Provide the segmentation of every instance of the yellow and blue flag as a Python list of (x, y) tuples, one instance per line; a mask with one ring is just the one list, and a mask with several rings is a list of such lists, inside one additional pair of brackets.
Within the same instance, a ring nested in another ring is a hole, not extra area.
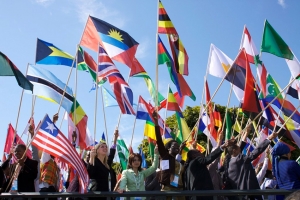
[(63, 65), (71, 67), (72, 66), (74, 57), (60, 49), (52, 44), (42, 40), (38, 39), (37, 39), (36, 58), (36, 64), (55, 65)]

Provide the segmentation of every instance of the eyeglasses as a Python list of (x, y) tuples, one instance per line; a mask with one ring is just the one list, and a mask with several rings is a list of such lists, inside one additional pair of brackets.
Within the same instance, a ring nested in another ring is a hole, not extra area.
[(138, 159), (133, 159), (133, 162), (139, 161), (140, 163), (140, 160)]

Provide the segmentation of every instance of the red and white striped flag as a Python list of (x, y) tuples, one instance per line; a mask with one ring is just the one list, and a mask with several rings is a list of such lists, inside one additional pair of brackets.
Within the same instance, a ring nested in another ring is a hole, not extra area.
[(72, 166), (77, 172), (79, 176), (80, 190), (81, 194), (87, 192), (87, 189), (89, 178), (87, 171), (83, 163), (75, 149), (70, 142), (57, 127), (56, 127), (47, 114), (46, 115), (41, 123), (37, 128), (34, 139), (31, 143), (39, 149), (55, 157), (60, 158), (61, 161), (71, 164)]

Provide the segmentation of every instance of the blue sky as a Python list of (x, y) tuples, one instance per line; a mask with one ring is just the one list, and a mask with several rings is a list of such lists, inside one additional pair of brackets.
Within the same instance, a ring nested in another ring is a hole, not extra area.
[[(157, 23), (157, 1), (142, 1), (134, 0), (128, 1), (112, 0), (108, 1), (100, 0), (20, 0), (2, 1), (0, 16), (1, 35), (0, 40), (0, 50), (9, 57), (25, 75), (27, 63), (34, 64), (37, 38), (50, 42), (67, 52), (74, 55), (82, 34), (88, 15), (93, 16), (108, 22), (128, 32), (136, 41), (140, 43), (136, 56), (151, 77), (155, 80), (156, 37)], [(181, 1), (163, 0), (162, 2), (178, 33), (189, 55), (189, 68), (190, 74), (186, 79), (196, 96), (196, 101), (186, 98), (185, 105), (193, 106), (200, 105), (203, 87), (203, 82), (207, 64), (210, 44), (213, 43), (233, 60), (237, 55), (244, 25), (246, 25), (258, 49), (259, 49), (263, 31), (264, 22), (266, 18), (275, 29), (292, 49), (295, 55), (300, 57), (300, 47), (299, 43), (300, 27), (298, 19), (300, 7), (300, 3), (296, 1), (275, 0), (257, 1), (199, 1), (195, 0)], [(17, 116), (22, 89), (18, 85), (13, 77), (0, 77), (0, 91), (1, 95), (0, 106), (1, 115), (0, 126), (1, 131), (0, 142), (0, 149), (2, 152), (8, 124), (16, 125)], [(94, 134), (94, 122), (95, 92), (89, 92), (92, 85), (90, 75), (84, 72), (78, 72), (78, 78), (77, 99), (89, 117), (88, 128)], [(263, 52), (262, 57), (267, 69), (283, 89), (290, 79), (290, 73), (284, 60)], [(58, 111), (58, 105), (38, 98), (35, 105), (34, 116), (36, 124), (47, 113), (50, 117)], [(24, 93), (17, 130), (20, 135), (23, 131), (31, 113), (31, 95)], [(129, 145), (133, 129), (134, 116), (123, 115), (119, 126), (120, 134)], [(142, 95), (146, 101), (151, 99), (143, 80), (139, 78), (131, 78), (129, 83), (134, 93), (134, 102), (138, 101), (138, 95)], [(159, 70), (159, 91), (166, 97), (168, 83), (174, 91), (176, 91), (175, 87), (170, 81), (166, 66), (160, 65)], [(119, 114), (119, 108), (105, 108), (110, 142)], [(37, 65), (48, 69), (64, 82), (67, 80), (70, 68), (63, 66), (55, 66)], [(99, 140), (103, 131), (105, 131), (100, 94), (98, 98), (96, 139)], [(222, 105), (226, 105), (230, 87), (228, 83), (224, 82), (213, 101)], [(137, 120), (133, 142), (134, 151), (143, 138), (144, 121)], [(221, 79), (207, 75), (211, 94), (215, 91)], [(130, 69), (123, 64), (114, 62), (126, 80)], [(75, 92), (75, 75), (73, 71), (69, 85)], [(231, 99), (231, 106), (238, 106), (238, 102), (234, 94)], [(63, 121), (62, 131), (67, 134), (67, 122)], [(64, 110), (60, 110), (58, 125), (60, 125)], [(160, 36), (167, 47), (166, 35)], [(253, 74), (256, 74), (255, 66), (252, 66)], [(289, 98), (297, 106), (298, 102)], [(91, 52), (92, 56), (96, 57), (96, 53)], [(107, 83), (105, 87), (111, 89)], [(169, 111), (168, 116), (174, 114)], [(22, 139), (27, 141), (27, 136)]]

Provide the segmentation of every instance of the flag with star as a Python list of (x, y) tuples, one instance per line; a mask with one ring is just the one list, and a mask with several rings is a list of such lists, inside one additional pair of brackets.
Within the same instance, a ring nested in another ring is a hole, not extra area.
[(81, 194), (87, 192), (87, 188), (89, 180), (89, 177), (86, 168), (83, 163), (79, 155), (68, 139), (64, 135), (55, 125), (51, 120), (47, 114), (46, 114), (44, 118), (37, 128), (37, 130), (33, 139), (32, 144), (40, 150), (53, 156), (59, 158), (64, 162), (70, 164), (77, 173), (79, 177), (80, 190)]
[(139, 43), (137, 42), (126, 32), (104, 21), (91, 16), (89, 16), (84, 30), (80, 44), (81, 45), (90, 49), (94, 51), (98, 52), (98, 48), (99, 44), (104, 47), (109, 56), (114, 60), (118, 61), (126, 65), (131, 68), (133, 64), (134, 57)]
[(63, 65), (71, 67), (72, 66), (74, 57), (60, 49), (51, 43), (49, 43), (38, 38), (37, 40), (36, 55), (36, 64), (55, 65)]

